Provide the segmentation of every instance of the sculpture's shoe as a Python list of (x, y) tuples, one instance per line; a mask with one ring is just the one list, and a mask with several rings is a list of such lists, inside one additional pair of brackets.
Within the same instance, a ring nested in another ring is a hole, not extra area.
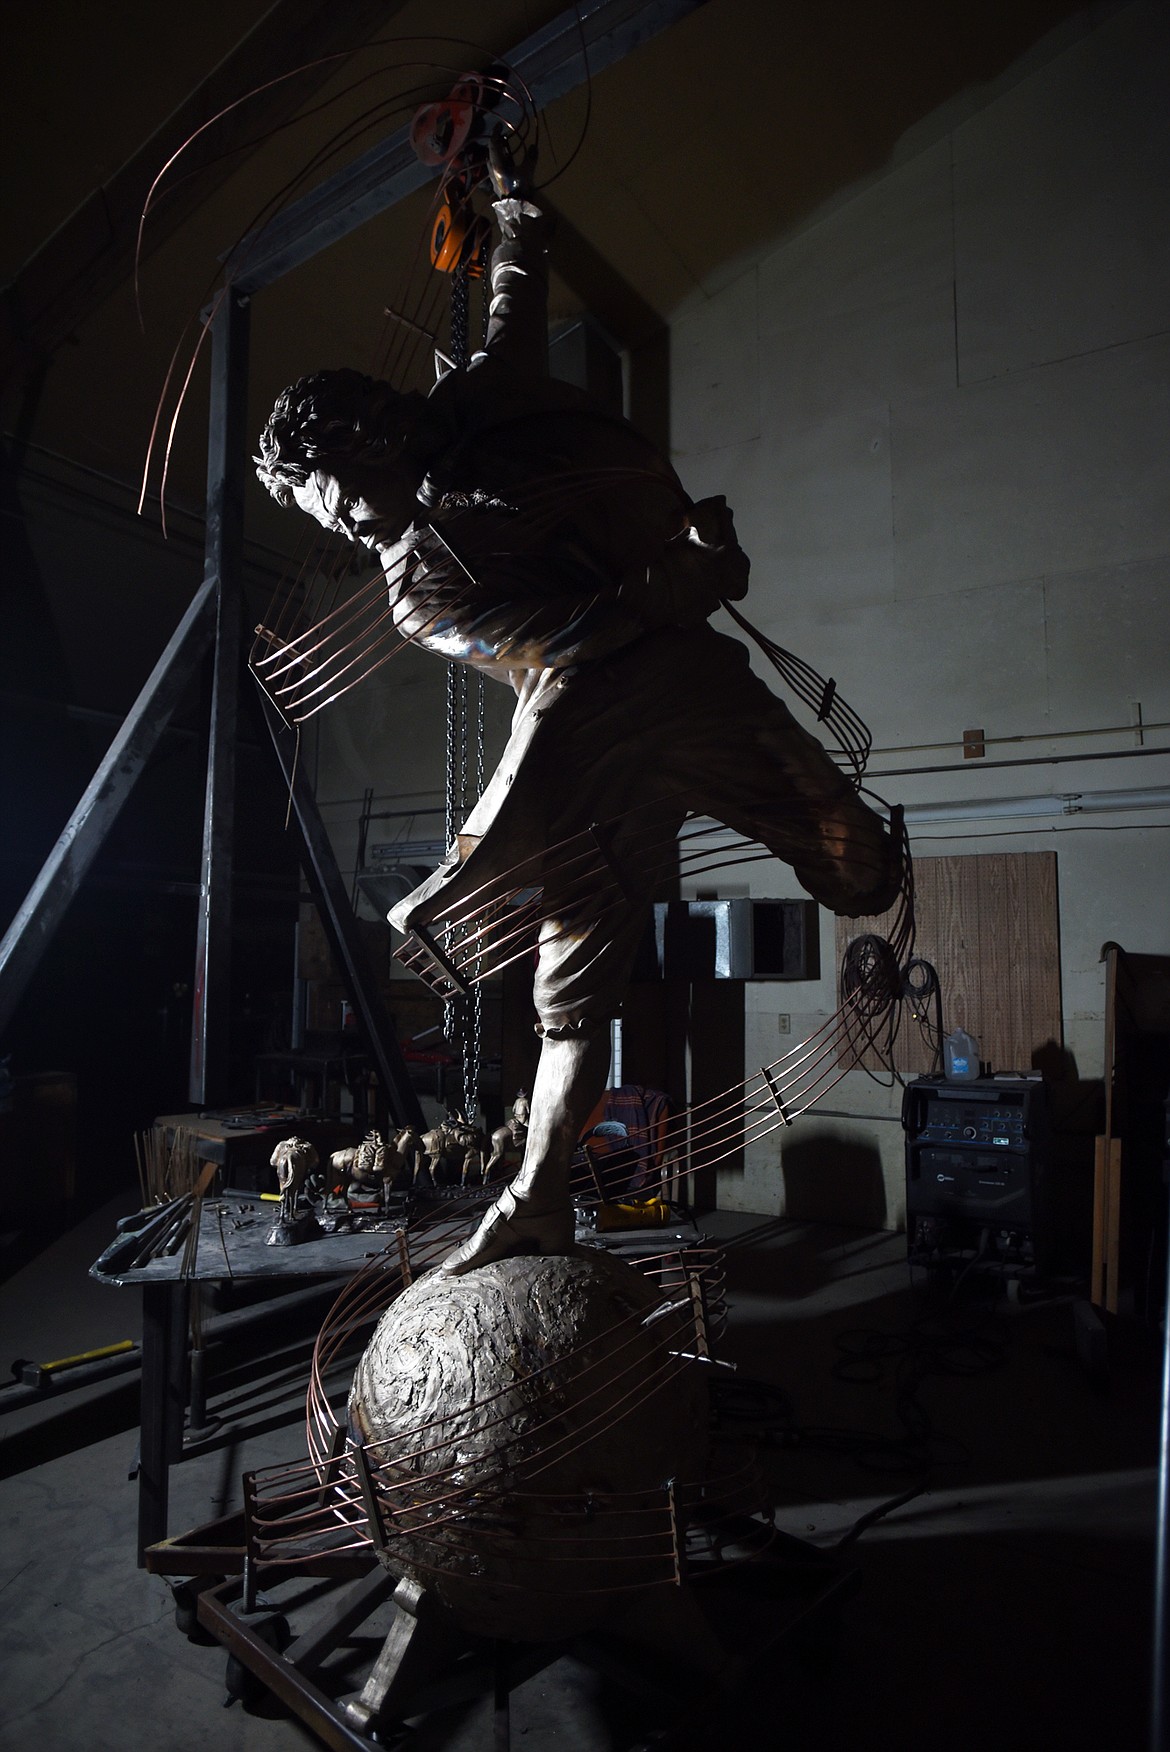
[(572, 1209), (567, 1202), (541, 1210), (531, 1210), (507, 1188), (489, 1209), (474, 1233), (442, 1262), (439, 1269), (453, 1275), (460, 1275), (479, 1266), (522, 1254), (567, 1254), (574, 1251), (574, 1219)]

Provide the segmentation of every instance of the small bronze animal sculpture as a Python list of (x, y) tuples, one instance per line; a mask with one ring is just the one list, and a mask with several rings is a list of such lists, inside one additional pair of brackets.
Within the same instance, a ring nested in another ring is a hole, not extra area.
[(276, 1220), (267, 1238), (268, 1243), (274, 1245), (290, 1245), (308, 1238), (318, 1230), (311, 1213), (299, 1212), (297, 1206), (299, 1197), (309, 1175), (317, 1167), (319, 1159), (315, 1146), (309, 1140), (293, 1137), (277, 1143), (269, 1161), (276, 1170), (280, 1199)]

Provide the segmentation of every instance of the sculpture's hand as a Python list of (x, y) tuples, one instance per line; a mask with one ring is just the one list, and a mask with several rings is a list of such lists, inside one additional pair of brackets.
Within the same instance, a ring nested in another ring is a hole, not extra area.
[(535, 168), (535, 153), (531, 148), (524, 150), (518, 160), (514, 159), (506, 143), (503, 128), (497, 127), (489, 138), (487, 162), (488, 173), (496, 199), (525, 198), (531, 193), (533, 172)]
[(501, 196), (492, 203), (499, 238), (492, 257), (490, 317), (484, 345), (485, 353), (537, 378), (548, 376), (548, 340), (547, 321), (549, 220), (536, 203), (518, 193)]

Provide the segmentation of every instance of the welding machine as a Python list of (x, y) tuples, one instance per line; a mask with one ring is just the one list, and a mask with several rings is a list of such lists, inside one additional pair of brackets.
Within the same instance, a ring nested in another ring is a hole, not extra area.
[(935, 1264), (973, 1253), (994, 1262), (1048, 1268), (1051, 1236), (1046, 1182), (1050, 1156), (1050, 1121), (1047, 1091), (1039, 1077), (1003, 1076), (958, 1083), (941, 1077), (922, 1077), (906, 1085), (902, 1116), (905, 1139), (907, 1229), (909, 1256), (916, 1263)]

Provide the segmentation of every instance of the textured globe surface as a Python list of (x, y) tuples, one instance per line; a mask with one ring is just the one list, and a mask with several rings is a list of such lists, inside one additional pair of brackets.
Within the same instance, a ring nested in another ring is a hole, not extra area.
[(386, 1311), (357, 1368), (349, 1402), (351, 1433), (364, 1444), (385, 1501), (386, 1561), (432, 1588), (468, 1630), (530, 1640), (577, 1634), (664, 1576), (670, 1542), (665, 1490), (671, 1480), (692, 1483), (703, 1478), (707, 1456), (706, 1383), (701, 1369), (670, 1354), (689, 1347), (686, 1310), (647, 1321), (664, 1298), (640, 1272), (600, 1251), (583, 1249), (569, 1256), (504, 1260), (453, 1278), (438, 1272), (419, 1278)]

